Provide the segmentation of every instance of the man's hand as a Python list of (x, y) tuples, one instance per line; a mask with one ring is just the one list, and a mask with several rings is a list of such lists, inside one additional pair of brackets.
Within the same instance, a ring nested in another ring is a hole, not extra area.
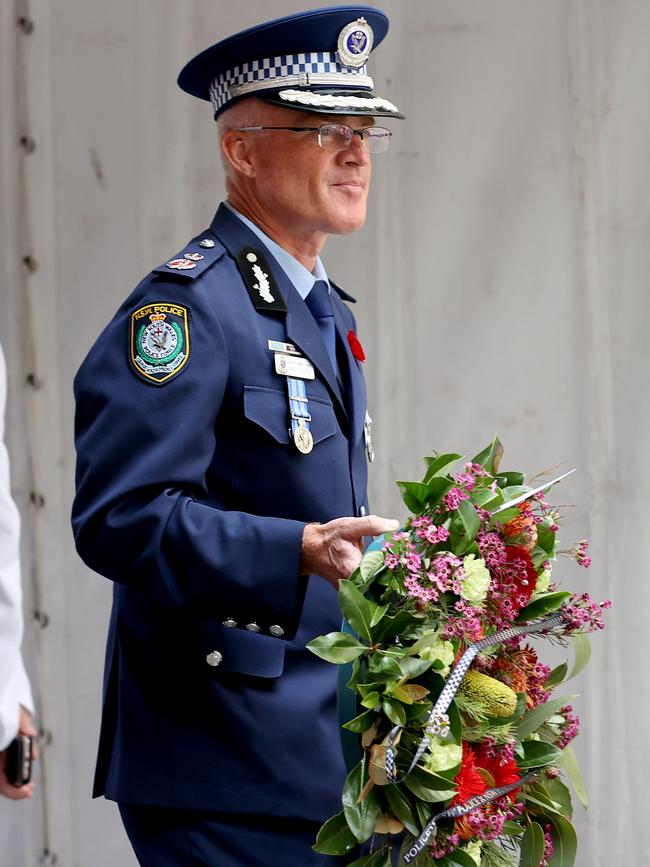
[(358, 518), (348, 517), (336, 519), (324, 524), (309, 524), (305, 526), (302, 542), (301, 563), (301, 574), (315, 573), (320, 575), (337, 589), (340, 580), (349, 578), (361, 561), (364, 548), (363, 538), (397, 530), (399, 526), (399, 521), (381, 518), (373, 515)]
[[(32, 782), (20, 787), (16, 787), (9, 782), (6, 775), (6, 750), (0, 753), (0, 794), (12, 800), (21, 800), (32, 797), (34, 793), (34, 783)], [(37, 732), (34, 726), (29, 712), (21, 706), (20, 711), (19, 734), (26, 735), (30, 735), (36, 738)], [(38, 759), (38, 752), (35, 740), (34, 745), (33, 759)]]

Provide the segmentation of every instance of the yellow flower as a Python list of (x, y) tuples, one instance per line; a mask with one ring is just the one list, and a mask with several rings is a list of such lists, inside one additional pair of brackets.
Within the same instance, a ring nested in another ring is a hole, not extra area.
[(475, 605), (484, 601), (490, 584), (491, 577), (483, 559), (476, 558), (474, 554), (469, 554), (463, 558), (463, 567), (466, 574), (461, 584), (461, 596), (469, 602)]

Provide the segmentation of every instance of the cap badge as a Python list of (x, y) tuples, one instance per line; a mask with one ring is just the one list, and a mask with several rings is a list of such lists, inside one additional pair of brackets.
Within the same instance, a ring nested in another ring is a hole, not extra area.
[(337, 59), (340, 64), (350, 67), (360, 67), (364, 65), (372, 49), (373, 41), (373, 31), (366, 19), (362, 17), (346, 25), (339, 34), (337, 45)]

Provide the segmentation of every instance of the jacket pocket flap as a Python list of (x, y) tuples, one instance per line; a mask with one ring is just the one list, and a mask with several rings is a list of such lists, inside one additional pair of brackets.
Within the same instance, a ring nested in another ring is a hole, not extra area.
[[(290, 426), (288, 396), (286, 392), (262, 387), (244, 385), (244, 413), (247, 419), (261, 427), (280, 443), (290, 444), (289, 431)], [(337, 423), (332, 403), (319, 398), (308, 396), (308, 410), (311, 416), (310, 428), (315, 444), (335, 434), (337, 429)]]
[(205, 622), (200, 624), (201, 648), (204, 655), (203, 664), (217, 675), (222, 672), (233, 672), (265, 678), (275, 678), (281, 676), (284, 666), (285, 642), (280, 639), (258, 633), (254, 633), (238, 627), (226, 628), (221, 623)]

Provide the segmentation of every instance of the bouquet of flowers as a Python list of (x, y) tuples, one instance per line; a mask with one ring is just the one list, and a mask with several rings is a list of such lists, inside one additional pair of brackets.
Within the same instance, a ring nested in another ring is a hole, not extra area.
[[(558, 550), (559, 511), (546, 501), (546, 493), (559, 479), (537, 487), (526, 485), (523, 473), (500, 471), (502, 447), (498, 439), (454, 473), (460, 454), (442, 454), (429, 458), (423, 481), (397, 483), (411, 515), (402, 529), (371, 545), (351, 579), (340, 582), (339, 601), (345, 619), (343, 630), (313, 640), (308, 646), (318, 656), (340, 666), (340, 707), (351, 697), (353, 709), (343, 727), (343, 747), (350, 770), (342, 794), (342, 811), (322, 825), (314, 849), (325, 854), (343, 855), (362, 843), (366, 854), (354, 861), (354, 867), (389, 867), (396, 840), (405, 864), (446, 867), (569, 867), (574, 864), (577, 842), (571, 819), (573, 808), (565, 777), (586, 807), (586, 795), (571, 741), (580, 730), (569, 696), (554, 697), (555, 690), (584, 667), (590, 654), (588, 632), (604, 628), (603, 609), (610, 606), (557, 587), (552, 570), (558, 554), (571, 554), (583, 568), (591, 565), (586, 539), (567, 552)], [(552, 670), (541, 661), (529, 639), (535, 634), (575, 648), (573, 669), (565, 662)]]

